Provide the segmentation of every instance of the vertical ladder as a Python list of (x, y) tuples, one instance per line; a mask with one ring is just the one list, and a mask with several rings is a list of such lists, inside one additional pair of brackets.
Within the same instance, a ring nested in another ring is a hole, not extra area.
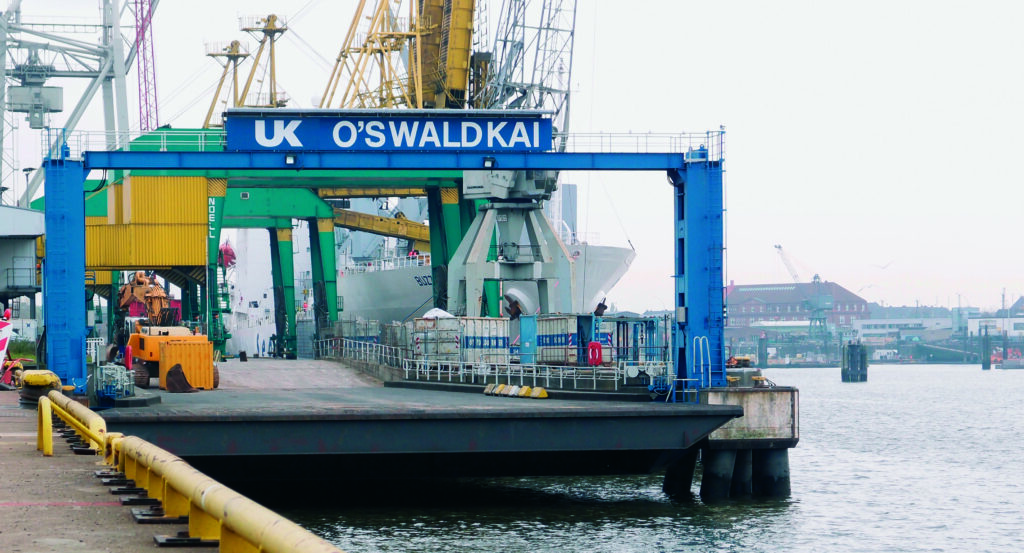
[(213, 343), (216, 350), (222, 352), (226, 341), (230, 336), (225, 326), (224, 315), (231, 313), (229, 286), (227, 282), (224, 267), (218, 264), (215, 271), (216, 281), (213, 285), (213, 292), (210, 291), (210, 286), (207, 287), (207, 293), (211, 293), (214, 304), (211, 315), (212, 320), (208, 322), (208, 339)]
[[(707, 292), (709, 304), (709, 324), (707, 340), (713, 344), (724, 344), (724, 333), (725, 319), (723, 289), (712, 281)], [(724, 355), (724, 348), (710, 348), (709, 353), (706, 386), (721, 386), (726, 384), (726, 373)], [(723, 274), (723, 250), (719, 243), (712, 246), (709, 256), (709, 268), (713, 274)]]
[(218, 311), (224, 313), (231, 313), (229, 285), (226, 278), (225, 269), (222, 265), (217, 265), (217, 272), (216, 295), (216, 303)]

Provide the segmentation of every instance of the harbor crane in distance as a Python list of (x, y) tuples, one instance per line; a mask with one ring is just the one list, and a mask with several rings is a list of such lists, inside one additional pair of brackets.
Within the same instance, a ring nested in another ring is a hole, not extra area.
[[(833, 296), (825, 290), (820, 275), (816, 273), (811, 280), (814, 287), (814, 294), (812, 298), (803, 302), (804, 308), (810, 313), (808, 337), (812, 339), (819, 339), (826, 343), (830, 337), (827, 324), (828, 315), (833, 309)], [(801, 284), (800, 277), (788, 255), (780, 244), (775, 244), (775, 248), (795, 284)]]
[(795, 283), (799, 283), (800, 279), (799, 275), (785, 251), (780, 244), (773, 245), (794, 282)]

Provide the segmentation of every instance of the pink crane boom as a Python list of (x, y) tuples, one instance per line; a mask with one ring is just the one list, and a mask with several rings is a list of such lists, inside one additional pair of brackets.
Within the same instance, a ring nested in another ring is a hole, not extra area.
[(139, 111), (140, 131), (155, 130), (159, 125), (155, 72), (155, 63), (152, 42), (152, 9), (151, 0), (134, 0), (137, 50), (137, 63), (139, 99)]

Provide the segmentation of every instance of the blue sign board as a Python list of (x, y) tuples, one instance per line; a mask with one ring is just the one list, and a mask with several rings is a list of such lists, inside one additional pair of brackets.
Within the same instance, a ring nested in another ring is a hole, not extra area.
[(378, 111), (349, 114), (344, 112), (317, 112), (273, 114), (265, 109), (257, 112), (228, 112), (225, 121), (227, 151), (472, 151), (507, 152), (548, 151), (552, 144), (552, 120), (530, 111), (524, 115), (506, 112), (494, 115), (484, 115), (479, 112), (466, 112), (467, 116), (455, 115), (446, 110), (443, 116), (432, 116), (421, 111), (405, 114)]

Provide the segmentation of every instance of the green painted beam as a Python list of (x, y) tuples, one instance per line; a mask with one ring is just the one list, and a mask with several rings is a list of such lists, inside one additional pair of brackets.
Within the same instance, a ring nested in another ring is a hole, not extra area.
[(274, 284), (275, 308), (275, 321), (278, 331), (278, 351), (283, 353), (286, 358), (295, 359), (297, 352), (297, 343), (295, 309), (294, 268), (291, 234), (291, 228), (285, 229), (270, 229), (271, 245), (272, 269)]
[[(290, 170), (237, 171), (219, 170), (196, 171), (155, 170), (134, 170), (133, 174), (145, 176), (204, 176), (210, 178), (229, 178), (229, 187), (240, 187), (313, 188), (321, 186), (356, 186), (382, 186), (378, 181), (385, 181), (407, 188), (411, 186), (410, 181), (433, 182), (433, 186), (455, 187), (462, 176), (461, 170), (434, 170), (428, 171), (406, 170), (362, 170), (344, 171), (310, 170), (296, 171)], [(167, 151), (178, 152), (223, 151), (224, 130), (191, 128), (187, 129), (158, 129), (147, 133), (133, 140), (129, 148), (133, 151)]]
[(300, 188), (228, 188), (225, 200), (225, 217), (230, 218), (274, 217), (303, 219), (314, 218), (333, 218), (333, 208), (310, 189)]
[(257, 229), (280, 228), (289, 228), (291, 225), (291, 218), (263, 217), (226, 217), (223, 221), (223, 228)]
[(271, 338), (272, 346), (276, 356), (283, 356), (285, 338), (287, 331), (287, 314), (285, 307), (283, 278), (279, 252), (280, 248), (276, 229), (270, 228), (269, 233), (270, 251), (273, 293), (275, 310), (275, 333)]
[(283, 294), (287, 328), (285, 339), (286, 351), (290, 351), (289, 358), (293, 358), (297, 349), (297, 341), (295, 295), (294, 262), (291, 228), (286, 229), (277, 229), (280, 263), (282, 274)]
[(314, 297), (315, 317), (318, 335), (328, 328), (332, 322), (337, 320), (337, 272), (335, 258), (334, 223), (333, 219), (307, 219), (308, 226)]
[(221, 308), (218, 294), (219, 274), (217, 260), (219, 252), (220, 238), (223, 223), (224, 207), (226, 203), (224, 196), (208, 195), (208, 210), (209, 214), (207, 244), (207, 261), (205, 286), (201, 288), (205, 306), (205, 320), (207, 324), (207, 336), (214, 345), (215, 350), (225, 353), (226, 342), (230, 335), (226, 328), (223, 318), (227, 311)]
[(454, 188), (462, 177), (461, 171), (412, 171), (406, 170), (384, 171), (338, 171), (306, 170), (299, 173), (292, 171), (271, 171), (253, 171), (228, 177), (230, 187), (294, 187), (317, 188), (343, 187), (352, 188), (369, 188), (390, 187), (395, 188), (430, 187)]

